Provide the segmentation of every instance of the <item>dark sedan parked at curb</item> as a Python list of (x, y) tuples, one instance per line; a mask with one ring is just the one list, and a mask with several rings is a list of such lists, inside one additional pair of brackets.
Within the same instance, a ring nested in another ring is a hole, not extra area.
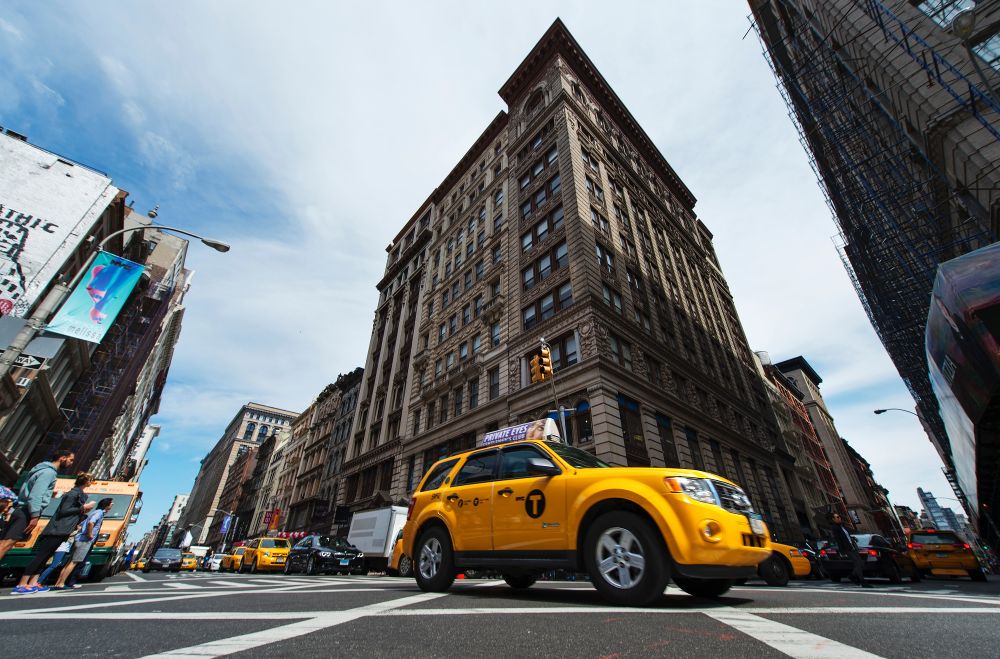
[(157, 570), (166, 571), (181, 572), (182, 553), (180, 549), (172, 548), (160, 548), (155, 553), (146, 563), (143, 572), (146, 573)]
[[(904, 576), (915, 582), (920, 581), (920, 574), (913, 561), (906, 553), (895, 548), (882, 536), (875, 534), (852, 534), (857, 546), (857, 550), (863, 561), (863, 572), (865, 577), (883, 577), (895, 584), (901, 583)], [(850, 577), (853, 571), (853, 563), (850, 557), (843, 555), (835, 544), (831, 543), (820, 551), (820, 557), (823, 568), (833, 582), (840, 582), (844, 578)]]
[(320, 573), (344, 573), (365, 574), (364, 553), (358, 550), (341, 537), (325, 536), (307, 536), (293, 546), (290, 552), (284, 569), (284, 573), (303, 572), (310, 575)]

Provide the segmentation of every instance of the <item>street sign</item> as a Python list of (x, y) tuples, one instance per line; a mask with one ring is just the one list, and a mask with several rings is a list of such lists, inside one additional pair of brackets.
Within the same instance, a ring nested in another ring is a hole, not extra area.
[(15, 366), (18, 367), (32, 369), (38, 369), (43, 365), (45, 360), (26, 354), (21, 354), (16, 357), (15, 362)]

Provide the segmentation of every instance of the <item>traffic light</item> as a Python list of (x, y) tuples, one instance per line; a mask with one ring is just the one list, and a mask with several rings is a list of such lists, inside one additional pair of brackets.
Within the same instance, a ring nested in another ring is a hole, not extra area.
[(551, 378), (553, 374), (550, 350), (547, 345), (543, 345), (541, 349), (540, 362), (540, 374), (543, 381)]
[(531, 383), (539, 382), (544, 380), (544, 376), (541, 369), (541, 358), (539, 355), (535, 355), (531, 360), (530, 365), (531, 379)]

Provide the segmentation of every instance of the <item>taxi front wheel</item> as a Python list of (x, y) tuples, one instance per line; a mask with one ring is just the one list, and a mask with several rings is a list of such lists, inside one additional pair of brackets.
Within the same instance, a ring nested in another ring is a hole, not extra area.
[(418, 586), (425, 592), (444, 592), (448, 590), (454, 581), (456, 575), (452, 547), (448, 532), (442, 527), (433, 527), (420, 536), (415, 548), (415, 575)]
[(651, 524), (634, 513), (622, 511), (616, 511), (603, 514), (597, 518), (587, 531), (585, 543), (585, 565), (595, 587), (604, 598), (616, 604), (630, 606), (643, 606), (661, 597), (669, 579), (669, 565), (665, 547), (658, 533)]

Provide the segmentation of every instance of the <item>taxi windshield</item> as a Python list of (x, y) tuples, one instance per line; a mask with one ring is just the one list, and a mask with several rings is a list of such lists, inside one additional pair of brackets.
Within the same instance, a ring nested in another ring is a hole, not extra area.
[(585, 451), (567, 445), (552, 442), (544, 445), (554, 452), (571, 466), (575, 468), (609, 468), (610, 466), (593, 455)]
[(287, 540), (281, 539), (262, 539), (260, 545), (261, 548), (288, 548), (289, 544)]

